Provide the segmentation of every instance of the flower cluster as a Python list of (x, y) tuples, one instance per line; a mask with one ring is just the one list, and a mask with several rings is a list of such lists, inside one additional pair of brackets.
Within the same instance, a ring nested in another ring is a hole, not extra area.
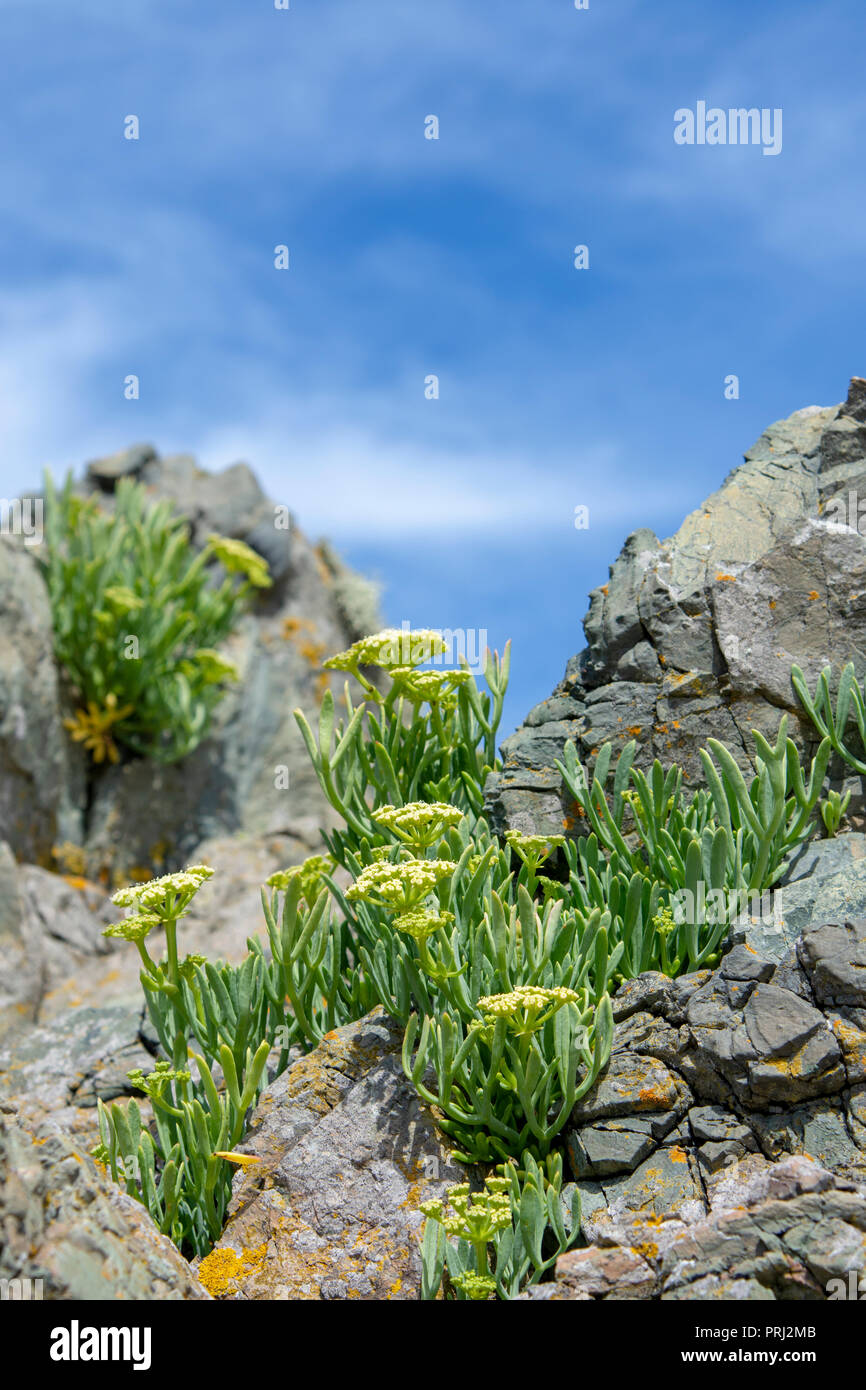
[(510, 1185), (506, 1178), (488, 1177), (485, 1183), (486, 1191), (471, 1194), (468, 1182), (449, 1188), (446, 1197), (453, 1210), (450, 1214), (441, 1200), (422, 1203), (420, 1209), (425, 1216), (442, 1224), (447, 1235), (470, 1242), (475, 1246), (491, 1241), (497, 1233), (512, 1225), (512, 1208), (508, 1194)]
[(491, 1275), (486, 1275), (471, 1271), (464, 1271), (463, 1273), (451, 1275), (451, 1284), (470, 1301), (485, 1301), (497, 1292), (496, 1279)]
[(406, 915), (422, 905), (439, 883), (454, 873), (457, 866), (453, 861), (410, 859), (398, 864), (379, 862), (366, 867), (345, 895), (350, 900), (361, 900), (385, 907), (401, 915)]
[(155, 914), (161, 921), (168, 917), (176, 918), (181, 915), (204, 882), (213, 876), (214, 870), (206, 865), (193, 865), (182, 871), (152, 879), (142, 884), (132, 885), (119, 890), (112, 896), (112, 902), (117, 906), (134, 908), (139, 915)]
[(386, 805), (372, 812), (372, 817), (376, 822), (392, 832), (405, 843), (424, 850), (437, 841), (447, 829), (457, 825), (463, 817), (463, 812), (451, 804), (439, 802), (415, 802), (399, 807)]
[(302, 863), (274, 873), (266, 881), (267, 885), (280, 891), (286, 891), (293, 879), (300, 879), (301, 895), (308, 905), (312, 905), (322, 888), (324, 877), (332, 873), (337, 864), (331, 856), (314, 855), (307, 858)]
[(378, 666), (390, 671), (405, 668), (411, 669), (446, 651), (447, 647), (439, 632), (432, 630), (385, 629), (376, 634), (362, 638), (344, 651), (335, 655), (323, 663), (325, 668), (356, 673), (359, 666)]
[(419, 704), (425, 701), (431, 704), (442, 704), (448, 709), (456, 704), (455, 696), (460, 686), (472, 678), (470, 670), (418, 671), (411, 667), (399, 667), (391, 670), (390, 674), (398, 692), (412, 703)]
[(74, 742), (80, 742), (92, 754), (94, 762), (98, 764), (107, 760), (114, 764), (119, 763), (119, 753), (112, 734), (112, 727), (127, 718), (133, 712), (133, 706), (129, 704), (119, 707), (115, 693), (108, 693), (101, 708), (94, 700), (87, 701), (87, 710), (79, 709), (73, 718), (66, 718), (63, 722)]
[(132, 913), (121, 921), (111, 925), (102, 932), (103, 936), (110, 938), (117, 938), (136, 943), (142, 942), (154, 928), (160, 925), (161, 918), (154, 913)]
[(411, 936), (420, 944), (438, 931), (448, 927), (454, 920), (454, 914), (449, 912), (437, 913), (429, 912), (421, 909), (402, 914), (395, 919), (394, 926), (399, 930)]
[(561, 1008), (567, 1004), (580, 1005), (580, 997), (575, 991), (563, 986), (544, 988), (537, 986), (521, 986), (509, 992), (480, 998), (477, 1003), (487, 1023), (494, 1023), (501, 1018), (506, 1020), (511, 1031), (523, 1035), (537, 1031)]

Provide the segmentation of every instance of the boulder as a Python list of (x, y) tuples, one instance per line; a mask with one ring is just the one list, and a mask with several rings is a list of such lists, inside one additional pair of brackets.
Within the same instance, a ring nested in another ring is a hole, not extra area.
[(365, 1019), (329, 1033), (314, 1052), (298, 1060), (262, 1094), (241, 1150), (260, 1160), (237, 1175), (228, 1222), (216, 1250), (201, 1263), (200, 1277), (216, 1296), (238, 1299), (418, 1299), (420, 1287), (420, 1202), (442, 1198), (448, 1185), (464, 1180), (465, 1174), (449, 1157), (431, 1119), (403, 1075), (399, 1053), (403, 1031), (378, 1010)]

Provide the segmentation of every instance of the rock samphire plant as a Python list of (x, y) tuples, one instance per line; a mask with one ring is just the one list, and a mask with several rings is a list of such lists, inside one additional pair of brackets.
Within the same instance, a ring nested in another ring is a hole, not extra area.
[(118, 483), (111, 512), (104, 511), (94, 499), (82, 499), (73, 492), (71, 474), (59, 491), (47, 473), (45, 543), (40, 556), (51, 602), (56, 654), (77, 692), (82, 705), (67, 723), (73, 738), (84, 744), (96, 762), (119, 761), (118, 743), (138, 755), (168, 763), (190, 754), (207, 731), (212, 711), (238, 672), (217, 649), (232, 630), (246, 596), (271, 583), (266, 562), (242, 542), (213, 535), (199, 552), (191, 546), (188, 530), (166, 502), (153, 505), (143, 486), (125, 478)]
[[(746, 778), (725, 746), (712, 740), (702, 755), (706, 785), (687, 795), (679, 768), (635, 769), (635, 744), (626, 745), (614, 767), (610, 747), (600, 749), (591, 775), (568, 745), (560, 769), (586, 833), (578, 837), (493, 833), (484, 815), (483, 783), (496, 766), (496, 735), (508, 678), (509, 654), (486, 656), (483, 690), (470, 670), (425, 669), (446, 646), (437, 633), (386, 631), (356, 643), (324, 665), (347, 672), (363, 693), (359, 703), (347, 679), (343, 714), (326, 691), (315, 730), (295, 712), (316, 773), (342, 824), (323, 833), (325, 853), (273, 875), (262, 893), (269, 949), (253, 938), (242, 966), (220, 966), (178, 954), (177, 925), (210, 871), (202, 866), (123, 891), (114, 899), (132, 913), (108, 932), (135, 941), (142, 958), (142, 981), (164, 1057), (151, 1076), (132, 1078), (150, 1096), (155, 1124), (145, 1129), (139, 1107), (100, 1107), (103, 1157), (168, 1232), (188, 1249), (205, 1251), (218, 1235), (247, 1109), (266, 1082), (289, 1064), (292, 1048), (314, 1048), (327, 1031), (381, 1006), (404, 1027), (402, 1067), (462, 1161), (482, 1169), (482, 1186), (452, 1188), (448, 1202), (426, 1205), (422, 1255), (424, 1297), (509, 1298), (542, 1276), (580, 1230), (578, 1194), (563, 1187), (563, 1130), (575, 1105), (607, 1064), (614, 1032), (610, 996), (621, 981), (651, 968), (673, 975), (715, 962), (733, 914), (749, 895), (776, 884), (793, 849), (809, 834), (832, 746), (825, 736), (806, 777), (783, 720), (774, 745), (756, 733), (755, 774)], [(156, 962), (145, 945), (152, 932), (165, 932), (165, 957)]]

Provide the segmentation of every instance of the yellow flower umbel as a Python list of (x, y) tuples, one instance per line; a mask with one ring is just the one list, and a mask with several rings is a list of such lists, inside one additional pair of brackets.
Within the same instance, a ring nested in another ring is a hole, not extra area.
[(439, 883), (453, 874), (458, 866), (451, 861), (411, 859), (398, 864), (380, 862), (366, 867), (346, 894), (347, 899), (354, 901), (360, 900), (384, 907), (397, 914), (405, 915), (422, 906)]
[(394, 927), (400, 931), (410, 935), (419, 945), (427, 940), (438, 931), (444, 929), (455, 921), (454, 914), (447, 912), (437, 913), (420, 910), (416, 910), (401, 915), (395, 918)]
[(535, 876), (540, 865), (544, 863), (553, 851), (565, 843), (565, 837), (561, 835), (533, 835), (523, 834), (515, 830), (507, 830), (505, 836), (506, 842), (529, 869), (531, 874)]
[(390, 672), (398, 693), (402, 695), (412, 703), (419, 704), (425, 701), (432, 705), (441, 704), (449, 709), (456, 704), (456, 693), (460, 686), (472, 678), (470, 670), (418, 671), (410, 667), (399, 667)]
[(271, 587), (272, 583), (267, 562), (257, 552), (240, 540), (227, 538), (213, 534), (208, 539), (208, 548), (228, 572), (243, 574), (252, 587), (261, 588)]
[(463, 812), (449, 803), (435, 802), (413, 802), (400, 807), (386, 805), (372, 812), (372, 818), (379, 824), (389, 830), (404, 843), (422, 852), (438, 841), (447, 829), (459, 824), (463, 817)]
[(111, 898), (115, 905), (134, 908), (140, 911), (156, 914), (160, 920), (175, 919), (185, 914), (189, 904), (204, 882), (213, 877), (214, 870), (207, 865), (192, 865), (181, 871), (166, 875), (120, 889)]
[(111, 925), (102, 932), (103, 936), (110, 938), (118, 938), (137, 943), (142, 942), (153, 929), (160, 925), (161, 918), (154, 914), (148, 913), (134, 913), (129, 915), (121, 921)]
[[(508, 1230), (512, 1225), (512, 1208), (508, 1193), (510, 1185), (507, 1179), (495, 1176), (486, 1178), (484, 1191), (472, 1194), (468, 1182), (449, 1188), (445, 1197), (452, 1210), (447, 1210), (445, 1203), (439, 1200), (422, 1203), (420, 1209), (427, 1219), (441, 1223), (447, 1236), (470, 1243), (473, 1248), (476, 1267), (474, 1272), (467, 1271), (452, 1282), (471, 1299), (485, 1298), (496, 1289), (495, 1281), (491, 1276), (488, 1254), (488, 1246), (500, 1232)], [(467, 1279), (465, 1288), (458, 1282), (460, 1278)]]
[(107, 760), (116, 765), (119, 761), (119, 753), (111, 732), (112, 728), (132, 713), (134, 707), (130, 704), (118, 708), (116, 694), (108, 693), (103, 708), (93, 701), (88, 701), (86, 710), (78, 708), (74, 718), (66, 718), (63, 722), (74, 741), (79, 742), (92, 754), (94, 762), (98, 764)]
[(300, 879), (300, 895), (309, 907), (313, 904), (324, 886), (324, 877), (332, 873), (336, 866), (335, 860), (330, 856), (313, 855), (307, 858), (300, 864), (270, 875), (266, 881), (267, 886), (275, 888), (279, 891), (286, 891), (293, 879)]
[(496, 1293), (496, 1279), (491, 1275), (478, 1274), (472, 1271), (468, 1271), (450, 1277), (452, 1285), (462, 1293), (468, 1301), (486, 1301)]
[(324, 664), (325, 668), (356, 673), (359, 666), (378, 666), (391, 671), (401, 668), (413, 668), (447, 651), (447, 645), (438, 631), (430, 630), (387, 629), (361, 639), (344, 651), (328, 659)]
[(536, 986), (521, 986), (509, 992), (480, 998), (477, 1003), (487, 1023), (494, 1023), (499, 1019), (505, 1019), (509, 1031), (519, 1036), (525, 1036), (540, 1030), (554, 1014), (567, 1004), (580, 1005), (580, 996), (574, 991), (563, 986), (544, 988)]

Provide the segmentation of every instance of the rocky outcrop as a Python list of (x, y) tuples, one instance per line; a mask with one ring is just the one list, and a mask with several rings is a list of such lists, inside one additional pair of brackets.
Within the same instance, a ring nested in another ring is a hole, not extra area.
[(570, 1251), (557, 1261), (555, 1281), (530, 1289), (524, 1298), (560, 1301), (627, 1300), (822, 1301), (862, 1297), (857, 1289), (866, 1266), (866, 1202), (861, 1191), (805, 1157), (793, 1157), (718, 1185), (709, 1215), (690, 1223), (674, 1215), (617, 1223), (605, 1229), (604, 1243)]
[(215, 1252), (202, 1263), (201, 1278), (216, 1296), (244, 1299), (418, 1299), (420, 1287), (420, 1202), (441, 1198), (448, 1184), (465, 1180), (463, 1170), (450, 1160), (431, 1120), (403, 1075), (400, 1059), (402, 1030), (378, 1010), (365, 1019), (329, 1033), (315, 1052), (298, 1060), (263, 1093), (241, 1150), (259, 1160), (237, 1176), (228, 1223)]
[(193, 544), (202, 544), (213, 531), (244, 541), (268, 560), (274, 583), (241, 619), (225, 650), (242, 675), (218, 706), (210, 735), (182, 762), (164, 767), (136, 757), (97, 770), (69, 740), (61, 722), (75, 703), (53, 661), (51, 614), (32, 548), (0, 539), (0, 609), (4, 616), (0, 672), (0, 834), (18, 859), (49, 867), (75, 860), (76, 871), (92, 879), (122, 880), (132, 872), (176, 867), (193, 856), (204, 840), (227, 835), (308, 835), (328, 812), (292, 716), (297, 704), (313, 716), (326, 683), (320, 669), (323, 658), (378, 626), (377, 588), (345, 567), (328, 544), (311, 544), (286, 508), (269, 501), (245, 463), (211, 475), (186, 455), (160, 459), (152, 447), (143, 445), (90, 464), (78, 489), (110, 510), (114, 486), (121, 477), (135, 477), (156, 501), (168, 499), (188, 522)]
[(806, 1155), (840, 1178), (866, 1185), (866, 921), (811, 928), (777, 964), (744, 945), (735, 946), (716, 969), (674, 979), (650, 972), (625, 983), (614, 998), (616, 1029), (610, 1062), (604, 1074), (576, 1108), (567, 1138), (568, 1157), (582, 1194), (584, 1235), (592, 1243), (618, 1221), (676, 1216), (694, 1222), (713, 1210), (718, 1185), (761, 1172), (787, 1155)]
[[(702, 779), (698, 751), (710, 735), (725, 742), (745, 769), (753, 755), (750, 730), (775, 735), (782, 712), (789, 713), (789, 733), (805, 753), (816, 745), (814, 730), (803, 716), (790, 685), (790, 665), (798, 663), (812, 685), (824, 664), (854, 662), (859, 679), (866, 673), (866, 541), (859, 529), (858, 491), (866, 499), (866, 380), (853, 378), (845, 405), (825, 409), (809, 407), (770, 427), (716, 493), (686, 519), (674, 537), (662, 542), (648, 529), (629, 536), (604, 585), (592, 591), (584, 627), (588, 646), (570, 660), (554, 695), (531, 710), (522, 727), (503, 743), (503, 770), (488, 781), (487, 802), (495, 823), (525, 831), (561, 832), (574, 826), (574, 809), (564, 797), (555, 762), (570, 738), (582, 760), (591, 760), (601, 743), (611, 740), (617, 752), (631, 737), (638, 743), (637, 765), (678, 762), (692, 784)], [(853, 818), (865, 809), (859, 778), (850, 779)], [(846, 780), (847, 768), (840, 762), (830, 767), (837, 786)]]
[(75, 1141), (49, 1127), (31, 1131), (16, 1123), (13, 1107), (7, 1102), (0, 1104), (0, 1277), (3, 1281), (3, 1297), (66, 1300), (198, 1300), (210, 1297), (172, 1242), (158, 1231), (144, 1207), (114, 1184)]

